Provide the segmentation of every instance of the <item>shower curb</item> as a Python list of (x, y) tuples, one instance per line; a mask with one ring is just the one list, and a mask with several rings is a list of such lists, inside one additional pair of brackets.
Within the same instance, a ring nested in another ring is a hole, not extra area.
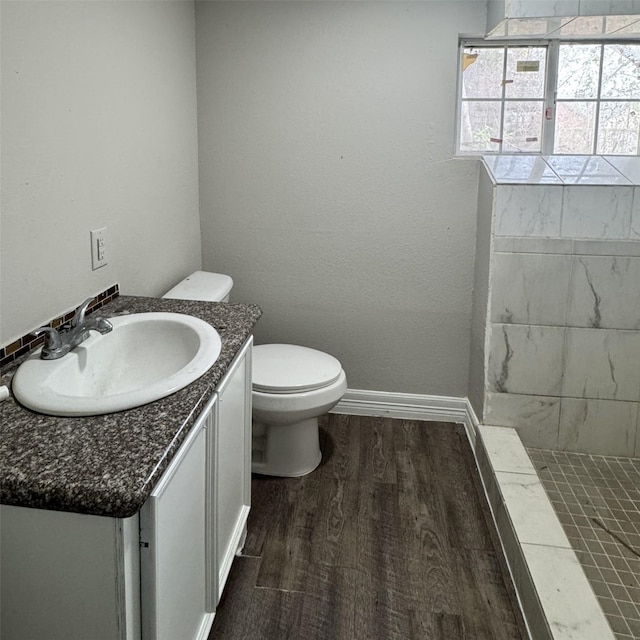
[(568, 539), (515, 428), (480, 425), (477, 430), (475, 454), (493, 517), (531, 637), (536, 640), (616, 640), (594, 592)]

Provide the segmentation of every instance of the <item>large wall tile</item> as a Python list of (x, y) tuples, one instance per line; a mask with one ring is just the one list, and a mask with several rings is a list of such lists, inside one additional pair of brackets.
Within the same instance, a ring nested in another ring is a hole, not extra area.
[(561, 237), (581, 238), (626, 239), (630, 237), (631, 214), (633, 195), (633, 187), (601, 186), (565, 186), (562, 207)]
[(638, 402), (627, 402), (606, 400), (563, 398), (561, 402), (560, 422), (558, 448), (564, 450), (606, 455), (630, 456), (634, 454), (637, 423)]
[(497, 252), (518, 253), (562, 254), (573, 254), (574, 250), (573, 246), (575, 242), (571, 239), (561, 238), (512, 237), (504, 236), (495, 236), (493, 240), (493, 250)]
[(496, 188), (495, 215), (495, 236), (523, 236), (556, 237), (560, 236), (560, 226), (562, 202), (562, 186), (543, 186), (499, 185)]
[(640, 257), (640, 241), (631, 239), (631, 240), (574, 240), (572, 253), (579, 255), (621, 256), (624, 257)]
[(637, 417), (636, 434), (635, 450), (634, 457), (640, 457), (640, 405), (638, 405)]
[(520, 393), (532, 395), (560, 396), (563, 364), (563, 356), (564, 328), (526, 325), (491, 324), (488, 382), (490, 391), (504, 393)]
[(557, 448), (560, 411), (560, 397), (552, 397), (499, 393), (488, 393), (485, 407), (484, 424), (515, 428), (526, 447)]
[(548, 255), (497, 253), (493, 255), (492, 266), (491, 321), (496, 322), (522, 324), (540, 324), (564, 327), (567, 304), (571, 259), (569, 255)]
[(634, 190), (633, 206), (632, 210), (631, 223), (630, 238), (636, 240), (640, 240), (640, 187), (636, 186)]
[(567, 326), (640, 330), (640, 257), (582, 256), (575, 256), (573, 261), (567, 318)]
[(634, 401), (640, 401), (640, 331), (607, 330), (567, 328), (566, 347), (562, 388), (562, 397), (589, 398)]

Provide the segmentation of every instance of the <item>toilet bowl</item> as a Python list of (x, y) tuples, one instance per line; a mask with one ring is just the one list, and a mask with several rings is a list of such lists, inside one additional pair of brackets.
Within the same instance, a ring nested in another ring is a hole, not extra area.
[[(252, 400), (253, 408), (252, 471), (263, 475), (296, 477), (310, 473), (319, 465), (321, 458), (319, 443), (318, 418), (336, 405), (347, 389), (346, 375), (339, 361), (331, 355), (306, 347), (287, 344), (267, 344), (253, 347)], [(200, 271), (196, 271), (169, 291), (163, 297), (176, 299), (227, 302), (234, 281), (227, 275)]]
[(345, 393), (347, 386), (346, 375), (337, 359), (323, 352), (301, 346), (286, 344), (269, 344), (253, 347), (253, 416), (252, 471), (260, 474), (294, 477), (304, 475), (314, 470), (321, 461), (319, 442), (318, 417), (333, 408)]

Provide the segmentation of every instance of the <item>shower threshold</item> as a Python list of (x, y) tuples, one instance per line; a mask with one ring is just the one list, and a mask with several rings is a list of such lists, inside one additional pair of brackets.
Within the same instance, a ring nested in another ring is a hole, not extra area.
[(617, 640), (572, 545), (556, 513), (534, 466), (515, 429), (480, 425), (476, 445), (476, 457), (491, 509), (531, 638), (535, 640)]

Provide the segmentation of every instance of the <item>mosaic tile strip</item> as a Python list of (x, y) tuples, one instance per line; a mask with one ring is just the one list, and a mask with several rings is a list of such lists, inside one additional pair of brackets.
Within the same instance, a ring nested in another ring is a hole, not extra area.
[[(0, 369), (5, 367), (35, 348), (41, 345), (44, 341), (44, 336), (36, 337), (30, 332), (10, 344), (0, 348)], [(98, 309), (119, 296), (119, 286), (117, 283), (95, 296), (88, 309), (87, 313), (89, 314)], [(71, 320), (74, 315), (74, 311), (70, 311), (51, 320), (47, 326), (58, 328)]]
[(640, 640), (640, 459), (593, 455), (536, 449), (528, 449), (529, 454), (562, 524), (613, 630), (617, 640)]

